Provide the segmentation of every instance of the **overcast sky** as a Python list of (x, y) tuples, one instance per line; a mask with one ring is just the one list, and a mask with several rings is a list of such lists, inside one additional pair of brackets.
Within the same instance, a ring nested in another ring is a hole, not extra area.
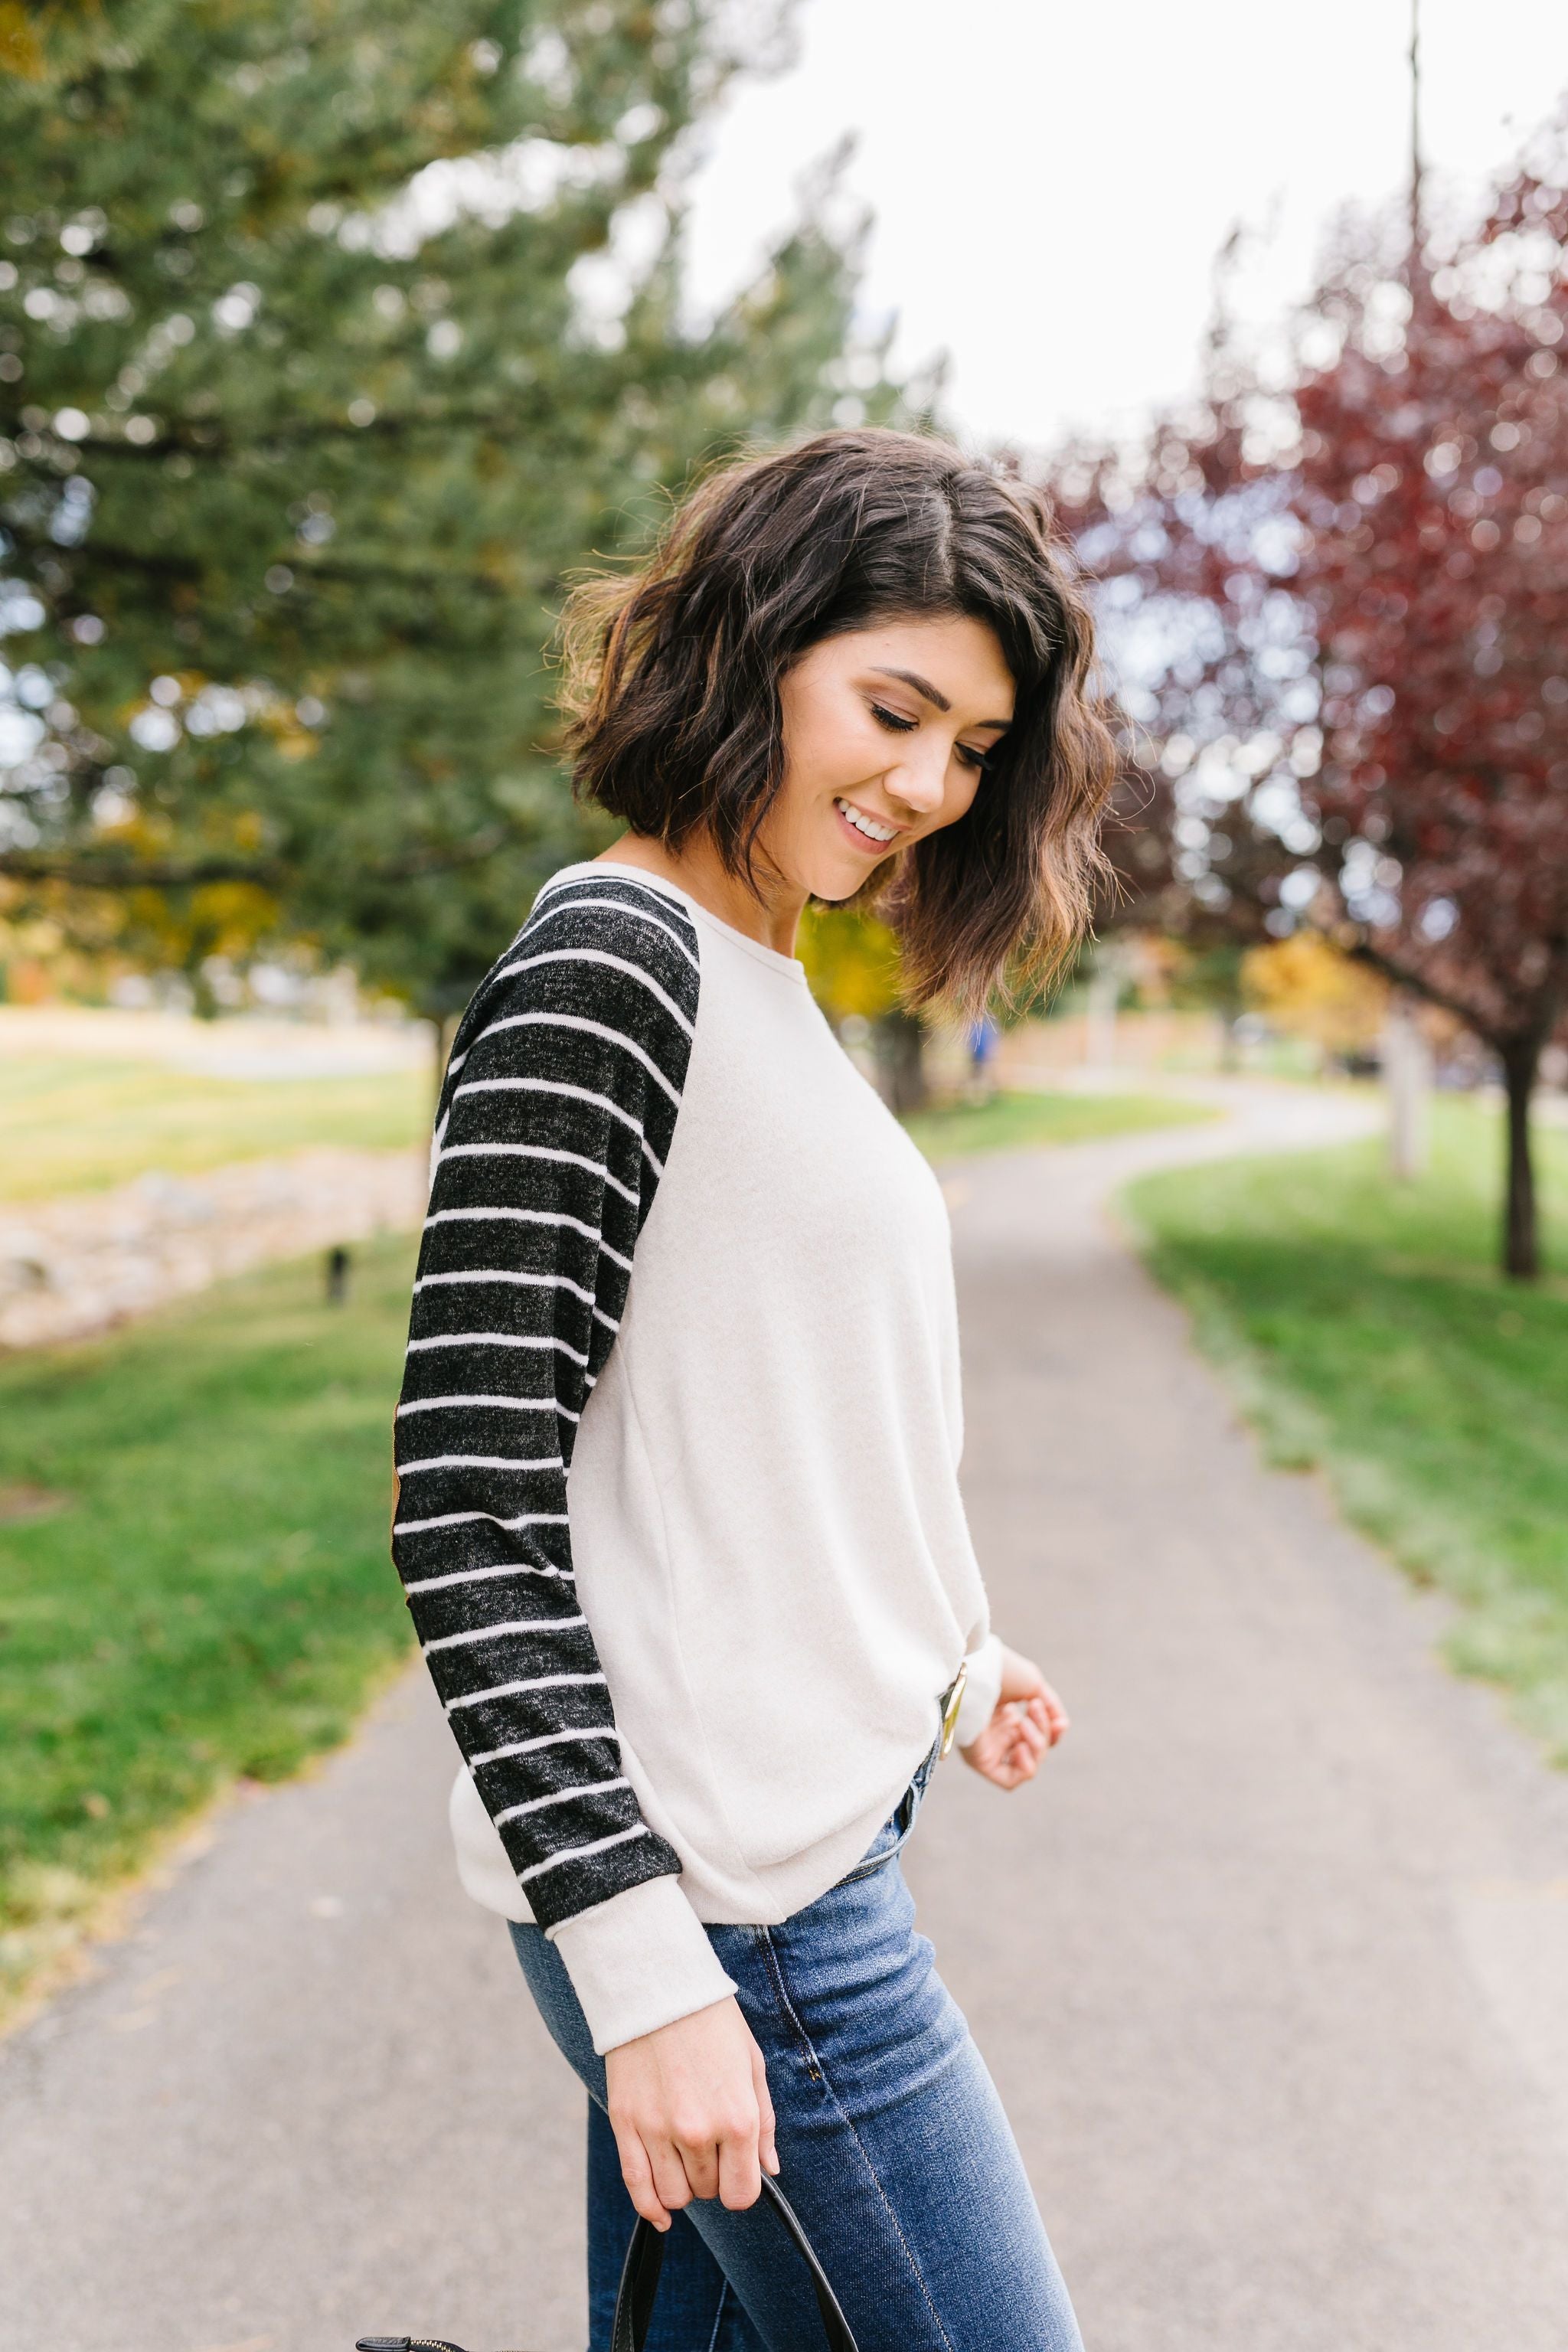
[[(1303, 287), (1323, 224), (1346, 196), (1377, 200), (1404, 185), (1408, 157), (1408, 0), (1316, 0), (1310, 11), (1249, 0), (803, 0), (797, 63), (778, 79), (739, 86), (715, 129), (696, 183), (691, 261), (697, 299), (715, 303), (753, 268), (771, 234), (789, 218), (801, 173), (848, 131), (858, 135), (847, 188), (875, 215), (863, 298), (872, 317), (899, 314), (896, 358), (905, 369), (949, 351), (951, 410), (967, 437), (1044, 444), (1072, 424), (1121, 432), (1193, 383), (1215, 251), (1237, 215), (1274, 232), (1245, 282), (1249, 314), (1279, 312)], [(1423, 0), (1423, 140), (1431, 164), (1455, 183), (1479, 187), (1568, 89), (1568, 6), (1561, 0)]]

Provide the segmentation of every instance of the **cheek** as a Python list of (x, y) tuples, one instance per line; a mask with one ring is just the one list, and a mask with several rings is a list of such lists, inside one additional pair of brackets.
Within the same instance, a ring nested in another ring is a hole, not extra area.
[(860, 709), (830, 709), (806, 702), (785, 714), (784, 739), (785, 760), (785, 797), (804, 811), (807, 803), (877, 776), (889, 764), (887, 746), (889, 740)]

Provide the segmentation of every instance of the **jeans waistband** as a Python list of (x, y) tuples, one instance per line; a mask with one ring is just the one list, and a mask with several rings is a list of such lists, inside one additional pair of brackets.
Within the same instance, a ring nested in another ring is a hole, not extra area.
[(940, 1730), (931, 1747), (917, 1767), (905, 1791), (862, 1860), (838, 1884), (847, 1884), (882, 1866), (898, 1853), (911, 1832), (921, 1803), (942, 1753), (942, 1736)]

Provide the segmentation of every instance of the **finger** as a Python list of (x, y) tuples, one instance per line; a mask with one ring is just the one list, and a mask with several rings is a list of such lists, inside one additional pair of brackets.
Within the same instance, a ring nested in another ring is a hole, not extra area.
[(700, 2198), (712, 2198), (718, 2193), (720, 2183), (720, 2158), (717, 2144), (710, 2142), (690, 2146), (677, 2142), (677, 2149), (691, 2195)]
[(780, 2168), (776, 2150), (776, 2129), (774, 2111), (767, 2081), (765, 2063), (760, 2048), (753, 2046), (752, 2058), (753, 2086), (759, 2108), (759, 2156), (762, 2168), (770, 2174), (776, 2174)]
[(654, 2188), (665, 2205), (672, 2213), (684, 2209), (695, 2194), (712, 2193), (701, 2189), (691, 2177), (691, 2166), (698, 2161), (694, 2150), (690, 2156), (671, 2140), (667, 2138), (653, 2142), (648, 2150), (652, 2168)]
[(654, 2186), (652, 2168), (640, 2137), (614, 2125), (624, 2181), (636, 2211), (663, 2233), (670, 2225), (670, 2213)]
[(728, 2135), (719, 2143), (719, 2195), (723, 2205), (729, 2210), (745, 2210), (756, 2202), (761, 2194), (758, 2136), (750, 2130), (743, 2134)]

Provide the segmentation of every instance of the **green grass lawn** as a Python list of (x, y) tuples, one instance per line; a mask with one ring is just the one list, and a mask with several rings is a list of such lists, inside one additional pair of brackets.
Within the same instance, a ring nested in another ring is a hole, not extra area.
[(1126, 1196), (1154, 1269), (1193, 1308), (1197, 1336), (1227, 1370), (1277, 1463), (1325, 1469), (1346, 1511), (1421, 1580), (1441, 1586), (1461, 1604), (1445, 1649), (1456, 1668), (1496, 1681), (1556, 1762), (1568, 1768), (1568, 1134), (1545, 1129), (1537, 1137), (1548, 1263), (1559, 1271), (1536, 1288), (1505, 1282), (1494, 1272), (1501, 1164), (1500, 1124), (1482, 1105), (1438, 1101), (1430, 1173), (1415, 1186), (1392, 1183), (1379, 1140), (1289, 1158), (1241, 1160), (1144, 1178)]
[(1096, 1139), (1143, 1129), (1201, 1121), (1216, 1115), (1202, 1106), (1162, 1095), (1107, 1095), (1002, 1091), (984, 1105), (962, 1105), (911, 1115), (905, 1122), (910, 1134), (930, 1159), (938, 1160), (978, 1151)]
[(151, 1168), (178, 1175), (315, 1143), (395, 1147), (417, 1141), (428, 1131), (431, 1078), (422, 1067), (372, 1075), (261, 1081), (203, 1076), (145, 1063), (21, 1055), (0, 1060), (0, 1126), (7, 1143), (0, 1166), (0, 1200), (36, 1199), (124, 1182)]
[(364, 1699), (408, 1649), (408, 1622), (388, 1552), (390, 1429), (405, 1330), (414, 1242), (401, 1239), (357, 1246), (349, 1303), (326, 1307), (316, 1260), (274, 1267), (224, 1286), (102, 1341), (0, 1360), (0, 1510), (32, 1512), (0, 1525), (0, 1993), (49, 1958), (101, 1888), (143, 1864), (161, 1836), (237, 1774), (277, 1779), (348, 1733)]

